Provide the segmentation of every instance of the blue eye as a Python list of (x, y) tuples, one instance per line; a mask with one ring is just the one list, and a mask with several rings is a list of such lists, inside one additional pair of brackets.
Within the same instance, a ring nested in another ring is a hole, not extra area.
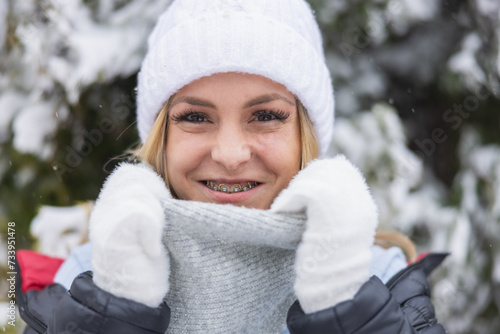
[(188, 114), (190, 115), (186, 115), (185, 119), (190, 122), (196, 122), (194, 123), (202, 122), (206, 121), (206, 116), (199, 114)]
[(255, 120), (261, 122), (267, 122), (276, 120), (283, 121), (287, 119), (290, 115), (288, 112), (278, 110), (274, 111), (270, 110), (261, 110), (254, 113)]
[(171, 115), (171, 120), (178, 122), (201, 123), (208, 121), (208, 120), (207, 116), (203, 113), (191, 111), (187, 111), (178, 115), (172, 116)]
[(276, 116), (270, 113), (262, 113), (258, 115), (257, 115), (256, 119), (262, 122), (269, 121), (277, 119)]

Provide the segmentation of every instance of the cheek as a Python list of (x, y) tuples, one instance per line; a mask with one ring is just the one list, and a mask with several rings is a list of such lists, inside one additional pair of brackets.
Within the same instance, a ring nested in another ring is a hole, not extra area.
[(200, 163), (204, 156), (206, 150), (205, 145), (205, 141), (197, 136), (179, 131), (174, 128), (167, 134), (166, 157), (166, 164), (167, 174), (172, 185), (186, 178), (190, 172), (194, 170)]
[(300, 162), (301, 152), (299, 135), (294, 131), (288, 131), (283, 133), (271, 134), (258, 138), (258, 148), (259, 154), (266, 166), (276, 172), (277, 176), (280, 177), (280, 176), (290, 178), (294, 176), (300, 167)]

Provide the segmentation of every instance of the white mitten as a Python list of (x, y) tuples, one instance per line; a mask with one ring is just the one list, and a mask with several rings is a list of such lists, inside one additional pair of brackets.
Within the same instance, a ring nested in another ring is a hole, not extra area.
[(306, 212), (307, 218), (306, 228), (296, 253), (295, 266), (296, 277), (294, 289), (304, 312), (311, 313), (333, 306), (338, 303), (352, 298), (369, 276), (369, 269), (371, 258), (370, 248), (373, 244), (377, 220), (377, 210), (363, 177), (357, 169), (343, 155), (330, 159), (313, 161), (294, 178), (286, 189), (281, 192), (271, 207), (272, 212)]
[(169, 290), (169, 275), (170, 265), (167, 251), (162, 242), (165, 220), (161, 202), (171, 196), (162, 178), (147, 166), (143, 165), (122, 164), (107, 178), (92, 212), (90, 219), (90, 239), (92, 243), (92, 266), (94, 274), (93, 279), (97, 286), (117, 296), (126, 298), (142, 303), (151, 307), (157, 307)]

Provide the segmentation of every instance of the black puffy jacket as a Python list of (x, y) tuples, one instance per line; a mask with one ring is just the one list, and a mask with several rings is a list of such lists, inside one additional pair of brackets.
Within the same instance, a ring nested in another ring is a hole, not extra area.
[[(340, 303), (333, 307), (310, 314), (304, 314), (298, 301), (293, 304), (288, 313), (287, 324), (291, 334), (411, 334), (437, 334), (446, 333), (445, 329), (436, 320), (433, 306), (430, 300), (430, 290), (427, 278), (431, 271), (441, 263), (447, 254), (430, 254), (399, 272), (385, 285), (375, 276), (371, 277), (360, 289), (353, 299)], [(170, 318), (170, 309), (164, 302), (158, 308), (151, 308), (139, 303), (115, 296), (102, 290), (93, 283), (91, 272), (81, 273), (74, 281), (68, 292), (60, 284), (50, 284), (42, 288), (31, 289), (29, 284), (23, 281), (23, 265), (18, 264), (17, 293), (17, 302), (22, 317), (27, 323), (26, 334), (39, 333), (55, 334), (72, 333), (95, 333), (140, 334), (165, 333), (168, 327)]]

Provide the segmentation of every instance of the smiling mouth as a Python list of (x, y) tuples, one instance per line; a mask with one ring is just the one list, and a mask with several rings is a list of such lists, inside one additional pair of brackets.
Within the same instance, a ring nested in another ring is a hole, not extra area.
[(246, 182), (242, 184), (228, 184), (220, 183), (220, 184), (213, 181), (208, 180), (204, 182), (208, 188), (215, 191), (226, 193), (235, 193), (247, 191), (256, 187), (260, 183), (254, 181)]

